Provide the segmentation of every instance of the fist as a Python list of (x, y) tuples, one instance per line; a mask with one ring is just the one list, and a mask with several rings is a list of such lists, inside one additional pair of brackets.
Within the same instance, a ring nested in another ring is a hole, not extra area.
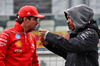
[(44, 35), (45, 37), (45, 33), (48, 31), (45, 29), (41, 29), (41, 27), (38, 31), (40, 32), (40, 39), (42, 43), (45, 42)]

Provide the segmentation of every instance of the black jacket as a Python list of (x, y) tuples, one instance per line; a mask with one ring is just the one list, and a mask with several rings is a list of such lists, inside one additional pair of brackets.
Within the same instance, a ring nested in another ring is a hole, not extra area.
[(70, 39), (67, 39), (63, 37), (57, 35), (49, 32), (46, 36), (46, 40), (47, 42), (43, 44), (46, 48), (60, 56), (62, 56), (66, 61), (65, 66), (99, 66), (98, 61), (98, 48), (97, 46), (99, 42), (100, 32), (96, 23), (97, 22), (92, 20), (93, 18), (93, 12), (91, 8), (86, 5), (78, 5), (80, 6), (76, 6), (71, 8), (67, 11), (64, 12), (66, 17), (68, 14), (73, 23), (75, 28), (75, 30), (70, 32)]
[(45, 45), (44, 43), (44, 45), (46, 48), (55, 53), (58, 55), (62, 56), (66, 61), (65, 66), (99, 66), (98, 63), (98, 49), (97, 45), (99, 42), (99, 38), (97, 32), (93, 29), (86, 30), (88, 29), (85, 30), (77, 35), (76, 37), (68, 39), (66, 39), (63, 37), (59, 36), (55, 34), (53, 34), (49, 32), (47, 35), (46, 40), (46, 41), (49, 43)]

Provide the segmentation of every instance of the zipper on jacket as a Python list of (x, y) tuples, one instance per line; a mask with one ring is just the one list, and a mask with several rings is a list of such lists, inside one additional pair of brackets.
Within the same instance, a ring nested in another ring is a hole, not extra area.
[(25, 40), (25, 42), (27, 42), (27, 38), (25, 30), (25, 28), (24, 28)]
[(25, 32), (25, 42), (27, 42), (27, 37)]

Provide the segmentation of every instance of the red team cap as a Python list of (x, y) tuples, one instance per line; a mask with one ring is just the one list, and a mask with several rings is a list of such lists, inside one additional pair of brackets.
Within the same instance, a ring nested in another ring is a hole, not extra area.
[(18, 13), (18, 16), (19, 18), (29, 16), (33, 16), (39, 18), (43, 18), (45, 16), (43, 15), (38, 14), (38, 12), (36, 8), (37, 7), (27, 5), (25, 6), (24, 6), (21, 8), (20, 9)]

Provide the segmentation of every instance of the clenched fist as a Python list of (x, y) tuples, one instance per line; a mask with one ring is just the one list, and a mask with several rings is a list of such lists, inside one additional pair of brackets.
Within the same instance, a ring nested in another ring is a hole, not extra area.
[(41, 27), (38, 31), (40, 32), (40, 39), (43, 44), (45, 41), (44, 37), (46, 32), (48, 31), (45, 29), (41, 29)]

